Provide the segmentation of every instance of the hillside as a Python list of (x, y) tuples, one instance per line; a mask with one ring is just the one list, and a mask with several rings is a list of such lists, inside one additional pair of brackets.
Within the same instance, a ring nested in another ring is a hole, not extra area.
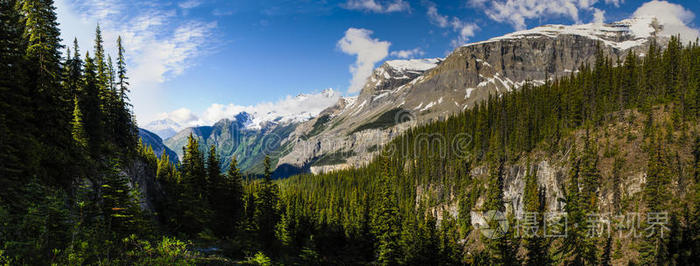
[[(187, 82), (196, 80), (171, 79), (196, 63), (185, 60), (198, 55), (201, 39), (218, 39), (204, 30), (218, 28), (217, 23), (171, 23), (170, 18), (206, 13), (218, 17), (224, 13), (201, 11), (212, 3), (161, 3), (177, 12), (149, 12), (160, 3), (136, 3), (146, 10), (144, 17), (123, 18), (120, 5), (81, 6), (79, 14), (65, 14), (66, 5), (75, 9), (75, 3), (32, 0), (0, 0), (0, 204), (0, 265), (695, 265), (700, 253), (700, 42), (682, 43), (689, 36), (668, 34), (670, 29), (688, 24), (693, 14), (681, 6), (652, 0), (651, 6), (666, 6), (662, 18), (640, 17), (608, 24), (546, 25), (458, 47), (444, 58), (388, 60), (373, 71), (357, 96), (343, 97), (331, 88), (316, 94), (301, 94), (278, 102), (244, 106), (218, 104), (205, 115), (172, 120), (166, 112), (161, 120), (139, 128), (130, 95), (139, 100), (153, 92), (141, 83), (147, 75), (154, 83), (192, 88)], [(337, 48), (358, 58), (349, 72), (366, 74), (388, 54), (398, 59), (422, 54), (422, 50), (388, 50), (391, 43), (371, 36), (371, 30), (349, 28)], [(118, 16), (116, 32), (110, 22), (97, 24), (92, 44), (81, 49), (77, 38), (68, 46), (61, 38), (60, 24), (93, 23), (89, 16)], [(438, 15), (435, 2), (424, 2), (432, 26), (468, 37), (476, 26), (451, 15)], [(401, 8), (408, 18), (412, 9), (407, 2), (370, 1), (377, 11), (362, 18)], [(211, 63), (206, 74), (239, 74)], [(578, 5), (596, 12), (596, 22), (604, 12), (587, 2)], [(306, 12), (295, 13), (287, 26), (308, 18)], [(322, 19), (336, 18), (335, 2)], [(371, 58), (355, 49), (373, 46)], [(234, 62), (252, 70), (256, 61)], [(281, 43), (256, 41), (258, 48)], [(276, 22), (255, 21), (263, 27), (273, 27)], [(272, 17), (276, 11), (269, 8), (263, 15)], [(230, 13), (236, 20), (248, 13)], [(284, 52), (296, 50), (285, 42)], [(277, 51), (263, 49), (266, 57)]]
[[(662, 53), (651, 46), (643, 60), (630, 55), (624, 64), (616, 67), (599, 52), (593, 68), (584, 68), (570, 78), (562, 78), (540, 86), (525, 85), (520, 90), (493, 97), (471, 109), (443, 121), (431, 123), (409, 130), (386, 145), (381, 156), (364, 167), (323, 174), (296, 176), (279, 182), (288, 215), (283, 220), (301, 220), (325, 229), (310, 232), (293, 231), (297, 233), (328, 236), (315, 242), (333, 263), (362, 260), (371, 261), (371, 257), (363, 257), (361, 248), (379, 240), (375, 252), (382, 253), (385, 247), (397, 246), (396, 259), (408, 264), (442, 261), (447, 264), (521, 263), (554, 264), (582, 263), (599, 264), (655, 264), (660, 261), (682, 264), (688, 263), (697, 251), (696, 237), (699, 184), (700, 141), (698, 137), (698, 75), (698, 48), (696, 44), (677, 53), (678, 41), (672, 39), (668, 49)], [(630, 236), (630, 231), (647, 229), (649, 219), (661, 214), (667, 227), (664, 235)], [(565, 237), (545, 237), (545, 224), (569, 228)], [(611, 232), (602, 227), (600, 234), (588, 235), (598, 223), (611, 224)], [(639, 227), (629, 227), (630, 214), (641, 215)], [(367, 239), (366, 223), (375, 224), (373, 238)], [(339, 254), (331, 250), (355, 249), (357, 253)], [(490, 238), (493, 229), (503, 224), (495, 239)], [(500, 211), (504, 215), (493, 218), (488, 211)], [(566, 213), (567, 220), (548, 215)], [(523, 228), (523, 223), (529, 223), (534, 229)], [(437, 249), (432, 241), (442, 241)], [(431, 230), (438, 223), (438, 233)]]

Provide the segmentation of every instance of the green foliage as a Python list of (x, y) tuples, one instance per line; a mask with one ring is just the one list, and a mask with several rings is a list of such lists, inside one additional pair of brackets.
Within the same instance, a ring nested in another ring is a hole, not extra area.
[(378, 241), (377, 246), (377, 263), (381, 265), (394, 265), (398, 263), (402, 255), (399, 246), (399, 240), (401, 229), (401, 218), (399, 213), (399, 209), (396, 196), (391, 188), (389, 184), (393, 178), (389, 172), (389, 163), (385, 160), (384, 172), (380, 178), (378, 198), (378, 207), (372, 217), (372, 225), (373, 233), (376, 237)]

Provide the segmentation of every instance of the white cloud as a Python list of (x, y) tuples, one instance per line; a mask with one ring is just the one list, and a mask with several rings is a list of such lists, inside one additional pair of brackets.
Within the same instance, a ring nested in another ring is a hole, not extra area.
[(426, 53), (420, 48), (413, 48), (415, 49), (407, 50), (403, 50), (393, 51), (389, 54), (394, 57), (407, 59), (408, 58), (414, 58), (418, 56), (422, 56)]
[(452, 46), (458, 46), (467, 43), (469, 39), (475, 35), (475, 31), (480, 28), (474, 23), (465, 22), (460, 19), (456, 17), (450, 17), (439, 13), (435, 4), (431, 2), (426, 2), (428, 6), (427, 15), (431, 23), (441, 28), (450, 28), (458, 34), (458, 38), (452, 41)]
[(355, 63), (350, 66), (350, 71), (353, 75), (350, 86), (348, 90), (351, 94), (361, 90), (366, 80), (371, 74), (376, 63), (387, 57), (390, 44), (390, 42), (371, 38), (372, 31), (367, 29), (349, 28), (342, 39), (337, 42), (337, 47), (341, 49), (344, 53), (357, 56)]
[(236, 115), (242, 112), (246, 112), (253, 115), (253, 123), (251, 126), (254, 128), (267, 121), (273, 121), (279, 118), (283, 121), (304, 121), (319, 114), (320, 112), (336, 103), (342, 95), (333, 89), (328, 89), (321, 92), (312, 94), (301, 94), (294, 97), (289, 95), (275, 102), (265, 102), (247, 106), (232, 104), (220, 104), (216, 103), (209, 106), (205, 111), (198, 115), (194, 114), (190, 109), (182, 108), (166, 113), (162, 113), (158, 115), (157, 119), (162, 120), (170, 119), (177, 123), (180, 127), (172, 129), (178, 131), (188, 127), (208, 125), (212, 125), (218, 121), (226, 118), (231, 119)]
[[(469, 4), (474, 7), (484, 10), (487, 16), (493, 20), (499, 22), (505, 22), (511, 24), (516, 30), (522, 30), (527, 27), (526, 20), (554, 16), (568, 18), (577, 23), (581, 23), (580, 15), (582, 11), (593, 15), (594, 21), (600, 21), (604, 18), (602, 10), (597, 9), (593, 6), (600, 0), (552, 0), (544, 1), (522, 0), (469, 0)], [(605, 0), (604, 3), (618, 6), (625, 0)]]
[(700, 35), (700, 31), (696, 28), (690, 28), (687, 24), (691, 24), (695, 16), (693, 12), (684, 8), (682, 5), (674, 4), (664, 1), (658, 1), (654, 0), (646, 3), (639, 7), (633, 14), (634, 17), (647, 17), (651, 16), (656, 17), (661, 25), (663, 25), (663, 31), (660, 33), (665, 36), (680, 35), (682, 41), (684, 42), (695, 41)]
[(141, 5), (127, 1), (105, 0), (56, 0), (58, 18), (64, 42), (70, 46), (74, 37), (78, 38), (82, 54), (93, 49), (94, 33), (95, 27), (99, 21), (102, 30), (106, 53), (116, 56), (116, 38), (121, 35), (126, 52), (126, 57), (132, 92), (131, 97), (138, 120), (149, 120), (160, 109), (159, 102), (154, 100), (162, 97), (163, 89), (161, 83), (181, 74), (195, 63), (193, 59), (210, 50), (216, 23), (182, 19), (171, 6)]
[(449, 20), (447, 16), (440, 15), (437, 10), (436, 6), (432, 5), (428, 7), (428, 9), (427, 14), (430, 20), (430, 22), (442, 28), (444, 28), (448, 26), (449, 22), (448, 23)]
[(382, 13), (401, 12), (406, 11), (410, 11), (410, 4), (403, 0), (384, 1), (378, 0), (349, 0), (344, 4), (342, 5), (344, 8), (352, 10), (359, 10), (367, 12)]
[(605, 21), (605, 10), (595, 9), (594, 14), (593, 23), (598, 24), (603, 24)]
[(201, 5), (201, 1), (197, 0), (189, 0), (181, 2), (177, 5), (181, 8), (186, 9), (191, 9), (197, 7)]

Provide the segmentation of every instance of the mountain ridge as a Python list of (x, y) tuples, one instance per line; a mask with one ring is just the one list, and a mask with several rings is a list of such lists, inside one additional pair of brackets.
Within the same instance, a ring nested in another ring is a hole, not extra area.
[[(544, 84), (548, 80), (566, 76), (577, 71), (580, 66), (592, 64), (598, 49), (607, 56), (622, 58), (630, 50), (642, 55), (652, 39), (664, 46), (667, 39), (660, 34), (664, 28), (656, 19), (647, 17), (630, 19), (604, 24), (560, 25), (546, 25), (523, 31), (518, 31), (484, 41), (458, 47), (445, 58), (387, 60), (374, 70), (357, 96), (339, 97), (336, 103), (324, 109), (317, 114), (301, 113), (291, 119), (270, 119), (276, 114), (264, 114), (265, 119), (260, 119), (261, 114), (243, 115), (252, 122), (241, 129), (248, 130), (247, 136), (258, 141), (274, 139), (276, 143), (264, 150), (231, 148), (226, 150), (246, 150), (250, 152), (222, 152), (224, 159), (233, 156), (246, 156), (260, 157), (259, 151), (271, 156), (277, 167), (296, 170), (291, 172), (311, 172), (316, 173), (361, 166), (373, 158), (381, 146), (411, 127), (446, 118), (476, 105), (489, 97), (520, 88), (527, 82), (536, 85)], [(178, 152), (184, 143), (183, 139), (191, 132), (207, 144), (218, 146), (229, 140), (208, 134), (208, 126), (195, 129), (185, 129), (165, 141), (165, 145)], [(260, 167), (251, 164), (241, 168), (247, 170)], [(234, 142), (240, 145), (251, 145), (244, 142)], [(275, 130), (279, 127), (285, 130)]]

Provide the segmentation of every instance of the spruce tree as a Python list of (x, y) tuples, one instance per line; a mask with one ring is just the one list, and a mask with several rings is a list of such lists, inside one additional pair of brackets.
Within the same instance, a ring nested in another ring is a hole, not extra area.
[(587, 217), (586, 216), (585, 207), (588, 203), (589, 198), (582, 196), (581, 190), (581, 165), (582, 163), (574, 146), (571, 151), (570, 160), (572, 164), (569, 176), (569, 183), (566, 193), (566, 204), (564, 208), (567, 215), (567, 231), (561, 252), (566, 265), (592, 265), (596, 264), (596, 257), (595, 246), (593, 242), (586, 238), (586, 228), (585, 226)]
[(279, 201), (279, 188), (272, 181), (271, 163), (270, 159), (267, 155), (264, 160), (264, 178), (261, 183), (260, 187), (255, 196), (255, 219), (257, 226), (259, 239), (262, 244), (265, 251), (269, 253), (274, 251), (276, 246), (275, 229), (277, 223), (280, 219), (280, 215), (278, 207)]
[[(654, 135), (650, 144), (651, 150), (647, 168), (646, 183), (644, 189), (644, 193), (647, 210), (647, 215), (653, 215), (665, 212), (669, 215), (668, 211), (670, 196), (669, 186), (671, 182), (671, 175), (669, 170), (668, 157), (664, 152), (660, 137)], [(643, 264), (662, 264), (667, 260), (666, 243), (669, 232), (661, 232), (657, 230), (654, 234), (645, 236), (640, 247), (640, 259)]]
[(0, 157), (0, 188), (0, 205), (6, 203), (11, 211), (21, 207), (23, 200), (21, 189), (25, 178), (39, 172), (39, 153), (40, 147), (36, 137), (37, 133), (33, 121), (34, 109), (30, 101), (31, 97), (38, 97), (27, 86), (27, 73), (24, 67), (26, 63), (24, 56), (26, 50), (23, 44), (23, 26), (20, 22), (21, 18), (20, 12), (15, 8), (17, 1), (0, 1), (0, 74), (0, 115)]
[[(523, 203), (524, 201), (524, 211), (529, 215), (533, 215), (535, 218), (535, 224), (528, 224), (528, 226), (533, 226), (535, 230), (523, 232), (527, 255), (525, 262), (526, 265), (547, 265), (551, 263), (549, 259), (548, 248), (544, 234), (544, 230), (545, 198), (545, 192), (538, 186), (537, 177), (537, 173), (535, 168), (533, 165), (533, 170), (528, 172), (525, 178), (525, 185)], [(527, 228), (522, 228), (523, 231), (530, 230)]]
[(76, 145), (82, 150), (87, 151), (88, 144), (87, 135), (84, 129), (83, 120), (83, 116), (82, 112), (80, 108), (79, 102), (76, 95), (74, 98), (74, 108), (72, 126), (72, 133), (73, 139)]
[(33, 124), (35, 129), (43, 129), (36, 132), (37, 139), (41, 142), (42, 151), (41, 152), (42, 176), (51, 177), (48, 181), (55, 181), (68, 188), (71, 182), (70, 171), (64, 171), (70, 168), (70, 154), (62, 147), (71, 141), (70, 128), (72, 99), (64, 87), (60, 86), (61, 66), (61, 57), (60, 52), (62, 48), (59, 30), (53, 0), (27, 0), (22, 2), (21, 13), (24, 17), (24, 26), (23, 41), (26, 45), (25, 55), (27, 60), (27, 73), (32, 74), (27, 80), (26, 85), (32, 98), (31, 105), (33, 116)]
[(372, 222), (374, 234), (377, 239), (377, 263), (381, 265), (396, 265), (399, 261), (401, 257), (399, 243), (401, 228), (401, 218), (399, 213), (397, 199), (395, 194), (390, 185), (393, 176), (390, 174), (389, 161), (385, 158), (383, 173), (379, 179), (378, 186), (378, 197), (377, 208), (374, 213)]
[(88, 52), (85, 57), (84, 79), (80, 95), (83, 98), (78, 98), (78, 101), (81, 105), (85, 130), (88, 136), (89, 144), (89, 149), (95, 158), (101, 151), (105, 134), (104, 133), (103, 114), (101, 110), (101, 104), (100, 91), (94, 63)]
[(232, 157), (230, 165), (226, 175), (225, 186), (226, 190), (225, 205), (227, 207), (224, 213), (232, 222), (232, 224), (238, 223), (243, 213), (244, 208), (243, 203), (243, 196), (244, 192), (243, 185), (243, 176), (238, 168), (236, 156)]
[(122, 44), (121, 35), (117, 39), (118, 58), (117, 59), (117, 71), (116, 76), (117, 80), (117, 84), (116, 86), (118, 90), (120, 101), (125, 102), (128, 98), (129, 89), (128, 88), (129, 82), (127, 81), (128, 77), (126, 76), (127, 72), (125, 58), (125, 50)]
[(184, 232), (192, 235), (200, 232), (209, 223), (209, 205), (206, 197), (207, 179), (207, 175), (205, 167), (204, 157), (199, 148), (199, 142), (190, 133), (187, 146), (183, 147), (183, 158), (181, 168), (182, 177), (179, 201), (180, 225)]
[[(207, 195), (213, 195), (216, 197), (220, 195), (222, 190), (221, 188), (224, 186), (224, 182), (223, 178), (221, 174), (221, 169), (219, 160), (219, 156), (217, 155), (215, 146), (212, 144), (209, 148), (209, 152), (207, 158), (207, 165), (206, 165), (208, 177), (207, 180)], [(213, 205), (216, 202), (212, 202)]]

